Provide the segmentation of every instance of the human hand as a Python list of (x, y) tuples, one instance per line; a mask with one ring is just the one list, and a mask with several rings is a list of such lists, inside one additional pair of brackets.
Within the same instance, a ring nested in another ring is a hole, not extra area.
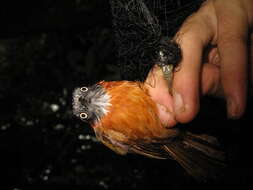
[[(249, 52), (253, 50), (251, 44), (252, 39), (250, 30), (253, 18), (253, 0), (207, 0), (196, 13), (192, 15), (186, 20), (177, 34), (176, 33), (175, 39), (181, 48), (183, 57), (182, 61), (174, 74), (173, 87), (173, 92), (172, 96), (163, 94), (161, 88), (168, 88), (166, 85), (150, 88), (149, 91), (153, 100), (167, 106), (170, 111), (170, 116), (166, 116), (167, 119), (172, 118), (173, 123), (179, 122), (183, 123), (191, 121), (196, 115), (199, 109), (199, 99), (200, 95), (210, 94), (223, 97), (227, 103), (227, 107), (228, 117), (233, 118), (238, 118), (243, 114), (246, 106), (246, 102), (248, 74), (250, 74), (251, 80), (253, 79), (250, 65)], [(204, 51), (208, 46), (211, 47), (208, 52)], [(208, 59), (204, 60), (204, 53), (206, 53)], [(170, 104), (169, 108), (166, 104)], [(159, 77), (152, 77), (157, 79)]]

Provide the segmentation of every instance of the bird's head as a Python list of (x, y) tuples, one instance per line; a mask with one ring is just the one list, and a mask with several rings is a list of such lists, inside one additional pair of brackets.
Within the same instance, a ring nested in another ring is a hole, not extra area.
[(91, 124), (93, 124), (99, 121), (102, 117), (108, 113), (108, 109), (110, 105), (110, 95), (107, 94), (105, 89), (100, 85), (99, 84), (95, 84), (95, 85), (88, 87), (84, 87), (76, 88), (73, 93), (73, 103), (72, 101), (74, 115), (81, 119), (82, 120), (87, 122)]

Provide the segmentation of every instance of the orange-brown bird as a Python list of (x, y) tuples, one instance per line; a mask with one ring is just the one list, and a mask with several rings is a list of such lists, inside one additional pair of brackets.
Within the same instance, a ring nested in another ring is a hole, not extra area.
[(136, 153), (153, 158), (164, 159), (170, 158), (174, 159), (185, 168), (188, 173), (194, 177), (201, 180), (206, 180), (209, 178), (214, 178), (224, 166), (223, 162), (224, 158), (224, 153), (217, 148), (218, 144), (215, 138), (207, 135), (198, 135), (184, 131), (179, 128), (168, 128), (161, 123), (158, 117), (158, 109), (155, 103), (148, 94), (148, 91), (142, 82), (119, 81), (109, 82), (102, 81), (90, 87), (86, 87), (76, 88), (73, 94), (73, 113), (82, 120), (90, 123), (97, 137), (101, 142), (114, 151), (122, 155), (129, 153)]

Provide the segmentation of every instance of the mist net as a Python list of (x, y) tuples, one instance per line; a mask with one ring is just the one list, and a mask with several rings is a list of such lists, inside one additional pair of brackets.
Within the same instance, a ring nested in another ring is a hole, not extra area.
[(181, 58), (181, 52), (179, 46), (174, 42), (171, 39), (187, 16), (197, 10), (203, 1), (204, 0), (124, 0), (110, 0), (113, 22), (113, 26), (115, 33), (115, 42), (117, 50), (118, 61), (122, 78), (124, 80), (135, 80), (144, 81), (149, 71), (159, 60), (159, 52), (162, 50), (166, 55), (168, 64), (177, 65)]

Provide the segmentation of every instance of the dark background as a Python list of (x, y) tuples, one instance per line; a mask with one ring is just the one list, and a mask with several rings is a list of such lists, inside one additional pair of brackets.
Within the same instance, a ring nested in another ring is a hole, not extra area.
[(252, 178), (252, 111), (252, 104), (250, 99), (247, 112), (242, 119), (234, 121), (226, 119), (224, 101), (208, 98), (203, 99), (200, 113), (194, 121), (182, 126), (191, 130), (200, 131), (207, 131), (217, 136), (226, 150), (228, 166), (224, 178), (215, 183), (197, 183), (175, 162), (171, 160), (155, 160), (136, 155), (121, 156), (117, 155), (102, 145), (95, 139), (92, 131), (89, 127), (72, 116), (71, 107), (71, 93), (76, 86), (92, 84), (100, 80), (120, 80), (115, 51), (109, 4), (107, 0), (63, 0), (17, 1), (9, 0), (0, 4), (0, 163), (0, 189), (26, 190), (31, 189), (54, 189), (67, 190), (90, 189), (149, 189), (160, 188), (176, 190), (189, 188), (208, 189), (230, 188), (235, 187), (243, 189), (250, 186)]

